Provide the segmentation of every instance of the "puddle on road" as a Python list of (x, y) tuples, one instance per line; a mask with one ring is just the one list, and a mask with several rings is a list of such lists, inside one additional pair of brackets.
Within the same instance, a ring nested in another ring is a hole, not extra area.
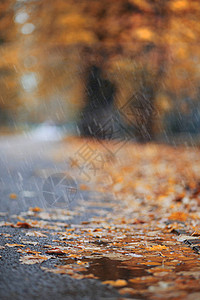
[[(163, 272), (163, 276), (170, 276), (169, 273), (164, 275), (168, 270), (169, 267), (165, 266), (158, 262), (158, 263), (152, 261), (140, 262), (136, 259), (122, 260), (118, 260), (112, 259), (105, 257), (95, 258), (93, 259), (89, 258), (83, 258), (81, 261), (80, 270), (77, 269), (77, 272), (82, 275), (87, 277), (87, 276), (92, 274), (95, 278), (103, 282), (106, 281), (116, 281), (120, 279), (125, 280), (127, 288), (131, 288), (137, 290), (143, 290), (147, 289), (152, 284), (156, 284), (160, 278), (156, 278), (155, 276), (154, 269), (158, 272)], [(178, 263), (173, 269), (173, 274), (182, 271), (187, 271), (191, 268), (183, 263)], [(70, 265), (79, 264), (79, 261), (74, 259), (65, 259), (61, 259), (60, 264), (65, 266)], [(140, 296), (136, 291), (137, 296), (140, 298)], [(121, 288), (121, 286), (117, 287), (117, 288)], [(84, 268), (81, 270), (82, 266)]]
[[(117, 290), (122, 297), (127, 297), (135, 299), (155, 299), (160, 300), (164, 298), (169, 300), (176, 299), (183, 299), (192, 292), (200, 294), (199, 280), (200, 264), (199, 256), (188, 247), (186, 245), (174, 242), (171, 235), (165, 235), (165, 242), (166, 246), (162, 244), (161, 235), (153, 239), (151, 235), (144, 246), (144, 241), (138, 234), (134, 236), (134, 239), (128, 236), (121, 241), (112, 242), (106, 237), (97, 237), (95, 231), (95, 240), (89, 241), (86, 240), (84, 245), (82, 238), (74, 245), (78, 248), (72, 253), (68, 253), (69, 250), (58, 255), (58, 264), (54, 266), (56, 268), (49, 270), (53, 273), (62, 274), (66, 274), (75, 279), (81, 280), (87, 278), (100, 280), (104, 284), (108, 284)], [(70, 247), (73, 245), (68, 239), (64, 244)], [(83, 251), (83, 244), (85, 247)]]
[[(91, 274), (101, 281), (105, 281), (109, 280), (114, 281), (121, 279), (128, 281), (126, 287), (139, 288), (137, 287), (143, 288), (147, 288), (147, 283), (144, 281), (140, 284), (129, 281), (130, 279), (137, 278), (146, 278), (152, 275), (148, 270), (159, 265), (154, 264), (153, 266), (148, 265), (142, 265), (138, 263), (135, 259), (126, 260), (124, 261), (120, 260), (116, 260), (105, 257), (100, 257), (102, 258), (98, 258), (90, 259), (86, 258), (81, 260), (82, 263), (85, 263), (86, 267), (85, 270), (79, 271), (78, 273), (86, 276)], [(63, 265), (70, 265), (75, 263), (74, 259), (63, 259), (59, 262)]]
[(103, 258), (91, 260), (88, 261), (89, 265), (86, 272), (83, 272), (83, 274), (92, 274), (96, 277), (98, 277), (101, 281), (110, 280), (114, 280), (123, 279), (128, 281), (130, 279), (136, 277), (146, 276), (150, 274), (147, 271), (147, 267), (136, 265), (132, 265), (130, 266), (126, 265), (126, 261), (114, 260), (108, 259), (110, 258), (103, 257)]

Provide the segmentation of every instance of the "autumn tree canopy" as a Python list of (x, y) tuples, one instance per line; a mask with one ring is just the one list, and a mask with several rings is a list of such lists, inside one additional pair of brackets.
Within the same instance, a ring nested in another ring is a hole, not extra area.
[[(115, 101), (119, 107), (134, 93), (140, 93), (148, 89), (149, 105), (146, 111), (147, 126), (151, 130), (147, 133), (153, 135), (155, 124), (152, 113), (155, 108), (159, 111), (158, 117), (179, 105), (184, 111), (185, 107), (180, 100), (189, 95), (192, 101), (198, 101), (199, 83), (200, 72), (198, 67), (200, 59), (199, 43), (200, 19), (200, 7), (197, 0), (168, 0), (159, 1), (145, 0), (89, 1), (61, 0), (57, 1), (49, 0), (15, 2), (11, 0), (1, 2), (1, 17), (0, 21), (1, 41), (0, 50), (2, 54), (1, 70), (6, 68), (12, 71), (14, 81), (1, 79), (2, 99), (16, 99), (13, 101), (3, 101), (7, 103), (24, 103), (27, 109), (38, 108), (43, 113), (49, 107), (54, 110), (54, 105), (64, 111), (62, 119), (70, 112), (66, 119), (74, 118), (79, 110), (84, 106), (83, 92), (89, 66), (94, 64), (101, 67), (107, 77), (117, 85), (118, 90)], [(64, 107), (67, 102), (68, 108), (65, 113)], [(34, 117), (40, 119), (40, 113)], [(1, 102), (2, 109), (6, 106)], [(160, 125), (156, 125), (157, 131)]]

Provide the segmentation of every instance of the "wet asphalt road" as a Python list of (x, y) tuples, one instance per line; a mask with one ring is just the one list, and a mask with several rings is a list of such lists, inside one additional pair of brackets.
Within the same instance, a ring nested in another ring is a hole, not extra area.
[[(63, 165), (56, 163), (52, 160), (51, 153), (60, 147), (60, 142), (44, 142), (30, 139), (26, 136), (22, 135), (18, 136), (0, 137), (0, 212), (5, 212), (6, 216), (1, 216), (1, 221), (5, 220), (9, 221), (9, 215), (18, 214), (23, 211), (27, 211), (29, 207), (45, 207), (45, 200), (42, 193), (44, 178), (48, 176), (48, 172), (62, 172)], [(1, 252), (2, 257), (0, 260), (0, 299), (4, 300), (39, 299), (57, 300), (62, 299), (118, 299), (119, 295), (116, 290), (108, 286), (102, 285), (99, 281), (90, 279), (77, 280), (73, 279), (66, 275), (47, 273), (41, 270), (39, 264), (29, 265), (23, 265), (19, 263), (20, 254), (13, 248), (5, 247)], [(8, 226), (0, 227), (0, 233), (7, 233), (11, 235), (9, 243), (19, 243), (25, 233), (19, 228), (13, 228)], [(42, 262), (43, 266), (53, 266), (57, 259)], [(9, 241), (0, 235), (0, 245), (2, 246)], [(40, 243), (48, 244), (52, 242), (47, 238), (39, 239)], [(87, 214), (80, 218), (73, 221), (77, 223), (87, 219)], [(10, 199), (9, 196), (12, 192), (18, 195), (17, 199)], [(45, 176), (42, 176), (42, 171), (46, 172)], [(37, 245), (33, 248), (37, 251)], [(90, 196), (86, 194), (86, 198)]]

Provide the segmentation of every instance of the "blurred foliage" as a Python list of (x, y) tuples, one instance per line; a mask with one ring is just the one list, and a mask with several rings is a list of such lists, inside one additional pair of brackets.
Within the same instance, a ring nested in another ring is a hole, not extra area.
[[(68, 121), (73, 120), (84, 105), (84, 92), (89, 66), (96, 65), (101, 67), (106, 77), (117, 85), (117, 92), (115, 101), (117, 106), (123, 105), (133, 94), (144, 93), (145, 89), (151, 91), (148, 95), (152, 107), (158, 110), (157, 118), (151, 114), (152, 108), (147, 113), (145, 118), (149, 118), (147, 127), (156, 132), (162, 131), (162, 116), (172, 110), (181, 109), (181, 104), (187, 96), (195, 106), (199, 103), (200, 55), (200, 8), (198, 0), (101, 0), (81, 0), (61, 0), (17, 1), (8, 0), (0, 2), (0, 59), (1, 117), (14, 114), (23, 120), (41, 121), (48, 116), (57, 121)], [(143, 121), (144, 117), (139, 122)]]

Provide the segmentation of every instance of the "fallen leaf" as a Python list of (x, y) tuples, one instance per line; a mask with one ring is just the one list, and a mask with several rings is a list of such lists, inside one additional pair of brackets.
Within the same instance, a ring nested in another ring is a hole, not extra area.
[(119, 279), (115, 281), (111, 280), (104, 281), (101, 283), (106, 284), (108, 284), (113, 286), (114, 287), (119, 287), (126, 286), (127, 285), (127, 281), (123, 279)]
[(30, 231), (26, 233), (26, 236), (43, 237), (47, 237), (48, 236), (38, 231)]
[(43, 210), (39, 207), (33, 207), (35, 208), (30, 208), (30, 211), (37, 212), (41, 212)]
[(15, 193), (11, 193), (9, 196), (10, 199), (17, 199), (17, 195)]
[(9, 243), (5, 244), (5, 246), (12, 247), (25, 247), (25, 245), (19, 244), (7, 244)]
[(38, 245), (38, 242), (32, 241), (22, 240), (20, 241), (24, 244), (28, 244), (33, 245), (35, 246)]
[(42, 262), (47, 260), (51, 257), (50, 256), (46, 256), (42, 255), (44, 256), (39, 255), (35, 254), (37, 255), (27, 255), (20, 258), (20, 262), (23, 264), (31, 264), (42, 263)]
[(170, 220), (173, 220), (184, 221), (182, 222), (186, 221), (187, 217), (188, 217), (186, 213), (184, 212), (179, 211), (177, 212), (172, 213), (169, 217)]
[(146, 248), (147, 250), (152, 251), (157, 251), (170, 249), (168, 247), (160, 245), (153, 245), (155, 246), (147, 247)]
[(44, 253), (51, 254), (55, 254), (60, 255), (67, 254), (60, 249), (58, 248), (54, 248), (49, 250), (48, 250)]
[(17, 222), (16, 227), (25, 228), (32, 228), (32, 227), (29, 223), (25, 222)]

